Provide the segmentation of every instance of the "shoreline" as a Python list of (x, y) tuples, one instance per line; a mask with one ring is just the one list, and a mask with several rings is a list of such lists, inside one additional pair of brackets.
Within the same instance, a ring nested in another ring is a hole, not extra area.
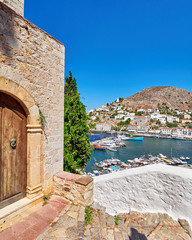
[(127, 134), (132, 135), (136, 137), (152, 137), (157, 138), (168, 139), (179, 140), (192, 141), (192, 137), (184, 136), (176, 136), (164, 135), (158, 134), (142, 133), (134, 133), (127, 131), (115, 131), (117, 130), (109, 131), (99, 131), (93, 130), (90, 132), (98, 132), (112, 134)]

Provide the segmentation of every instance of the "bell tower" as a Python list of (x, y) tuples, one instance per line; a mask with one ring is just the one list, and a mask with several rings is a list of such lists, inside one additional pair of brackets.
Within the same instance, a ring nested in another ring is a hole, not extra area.
[(24, 16), (24, 0), (0, 0), (1, 2), (5, 4), (13, 10), (18, 14), (22, 16)]

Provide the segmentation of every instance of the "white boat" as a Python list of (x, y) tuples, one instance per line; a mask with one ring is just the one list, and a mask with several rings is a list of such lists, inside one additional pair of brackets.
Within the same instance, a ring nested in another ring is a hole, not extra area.
[(91, 178), (95, 177), (95, 174), (90, 172), (86, 173), (89, 175), (87, 176), (93, 177)]
[(181, 160), (185, 160), (186, 158), (183, 156), (180, 157)]
[(190, 160), (190, 157), (186, 157), (185, 160), (188, 160), (186, 161)]
[(112, 147), (107, 147), (107, 151), (108, 150), (116, 152), (118, 150)]
[(127, 135), (118, 135), (117, 138), (121, 140), (129, 140), (131, 138), (126, 136)]
[(162, 158), (166, 158), (168, 157), (164, 155), (160, 153), (159, 152), (159, 157)]

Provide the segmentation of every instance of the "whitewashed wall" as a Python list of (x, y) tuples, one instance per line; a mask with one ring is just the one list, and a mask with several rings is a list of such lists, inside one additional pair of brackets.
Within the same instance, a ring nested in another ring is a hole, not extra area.
[(106, 211), (110, 214), (114, 215), (117, 213), (128, 213), (130, 210), (134, 210), (144, 212), (157, 212), (166, 213), (175, 219), (182, 218), (187, 219), (192, 227), (192, 170), (179, 167), (169, 166), (161, 164), (157, 164), (133, 169), (129, 169), (115, 173), (101, 176), (95, 177), (94, 182), (94, 194), (93, 198), (94, 202), (98, 203), (102, 206), (106, 207)]

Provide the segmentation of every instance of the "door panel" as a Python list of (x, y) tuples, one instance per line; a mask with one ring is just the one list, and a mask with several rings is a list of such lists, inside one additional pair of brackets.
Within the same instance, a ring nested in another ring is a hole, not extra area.
[[(27, 170), (26, 151), (26, 142), (27, 138), (26, 129), (26, 115), (20, 104), (15, 100), (6, 94), (0, 93), (0, 156), (0, 171), (1, 175), (0, 184), (0, 207), (3, 207), (25, 196), (26, 186), (26, 174)], [(13, 143), (11, 146), (11, 140), (16, 139), (16, 148)]]

